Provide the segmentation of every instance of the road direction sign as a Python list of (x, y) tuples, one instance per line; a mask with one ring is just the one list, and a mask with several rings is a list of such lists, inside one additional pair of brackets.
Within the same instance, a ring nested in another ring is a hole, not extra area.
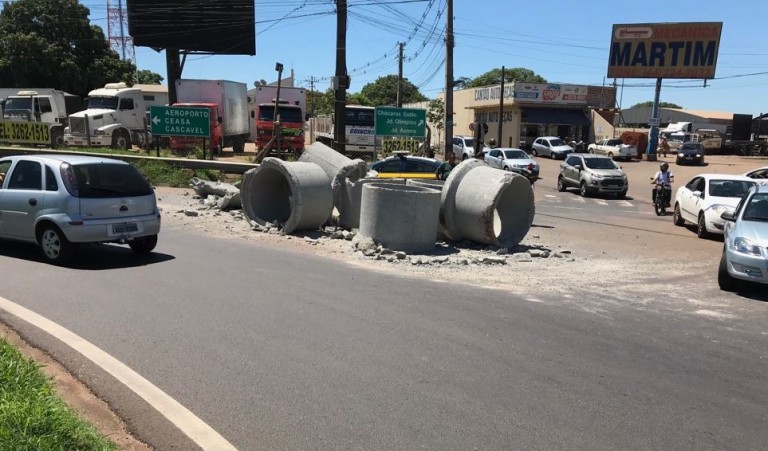
[(379, 136), (407, 137), (412, 138), (422, 138), (426, 137), (426, 110), (420, 109), (412, 109), (388, 107), (375, 107), (375, 133)]
[(150, 126), (152, 134), (158, 136), (210, 137), (210, 112), (209, 108), (191, 107), (161, 106), (152, 106), (150, 112)]

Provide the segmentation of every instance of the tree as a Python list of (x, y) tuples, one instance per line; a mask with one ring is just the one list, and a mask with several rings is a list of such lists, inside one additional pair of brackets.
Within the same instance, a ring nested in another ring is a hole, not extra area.
[[(658, 107), (664, 108), (683, 109), (683, 107), (671, 102), (660, 102)], [(652, 107), (653, 105), (653, 101), (648, 101), (644, 102), (638, 103), (632, 106), (631, 108), (642, 107)]]
[(137, 78), (137, 83), (141, 84), (160, 85), (164, 79), (161, 75), (153, 72), (149, 70), (138, 70), (136, 74)]
[(136, 68), (131, 62), (122, 60), (110, 47), (100, 27), (90, 25), (88, 18), (89, 10), (76, 0), (18, 0), (5, 3), (0, 15), (0, 78), (4, 87), (51, 87), (84, 96), (92, 89), (113, 82), (124, 81), (131, 84)]
[[(362, 104), (373, 106), (386, 105), (395, 105), (397, 101), (397, 79), (399, 78), (395, 75), (388, 75), (379, 78), (372, 83), (365, 84), (360, 93), (362, 97), (359, 99)], [(425, 96), (420, 93), (417, 87), (405, 78), (402, 80), (402, 103), (407, 103), (418, 102), (428, 100)]]
[(465, 89), (469, 88), (472, 81), (472, 79), (468, 77), (460, 77), (456, 79), (455, 78), (453, 85), (454, 89), (459, 89), (457, 90)]
[[(504, 74), (505, 82), (510, 82), (515, 81), (533, 83), (545, 83), (548, 81), (539, 75), (528, 69), (522, 68), (513, 68), (509, 69), (505, 69)], [(502, 70), (500, 67), (489, 71), (471, 80), (468, 87), (472, 88), (476, 87), (501, 84)]]
[[(426, 114), (428, 123), (432, 123), (437, 131), (437, 141), (439, 144), (442, 140), (442, 131), (444, 128), (444, 124), (445, 106), (443, 100), (438, 98), (430, 101)], [(431, 128), (428, 128), (428, 136), (427, 143), (431, 145)]]

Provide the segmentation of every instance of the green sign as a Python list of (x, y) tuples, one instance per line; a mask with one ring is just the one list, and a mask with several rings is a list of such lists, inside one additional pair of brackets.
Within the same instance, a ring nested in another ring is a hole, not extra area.
[(161, 106), (152, 106), (150, 112), (150, 118), (151, 134), (158, 136), (210, 137), (210, 110), (207, 108), (193, 107)]
[(426, 137), (426, 110), (420, 109), (410, 109), (390, 107), (375, 107), (375, 135), (380, 136), (407, 137), (414, 138), (422, 138)]

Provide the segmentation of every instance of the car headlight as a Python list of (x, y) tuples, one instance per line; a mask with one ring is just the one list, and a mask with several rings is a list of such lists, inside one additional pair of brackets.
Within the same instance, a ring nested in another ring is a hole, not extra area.
[(696, 154), (696, 157), (699, 158), (703, 155), (700, 154)]
[(599, 174), (593, 174), (590, 176), (594, 179), (603, 179), (604, 177), (603, 175)]
[(727, 205), (717, 204), (710, 207), (712, 209), (716, 212), (718, 216), (725, 212), (729, 212), (734, 210), (734, 207), (729, 206)]
[(683, 157), (685, 156), (684, 153), (679, 153), (678, 156), (682, 158)]
[(757, 245), (751, 241), (745, 238), (737, 237), (734, 241), (732, 248), (735, 251), (743, 254), (755, 256), (762, 256), (762, 249)]

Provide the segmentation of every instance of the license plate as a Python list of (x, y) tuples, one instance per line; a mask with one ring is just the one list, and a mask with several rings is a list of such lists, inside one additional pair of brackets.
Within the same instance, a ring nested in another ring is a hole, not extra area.
[(121, 223), (117, 224), (111, 224), (111, 231), (113, 235), (120, 235), (134, 233), (138, 232), (138, 223)]

